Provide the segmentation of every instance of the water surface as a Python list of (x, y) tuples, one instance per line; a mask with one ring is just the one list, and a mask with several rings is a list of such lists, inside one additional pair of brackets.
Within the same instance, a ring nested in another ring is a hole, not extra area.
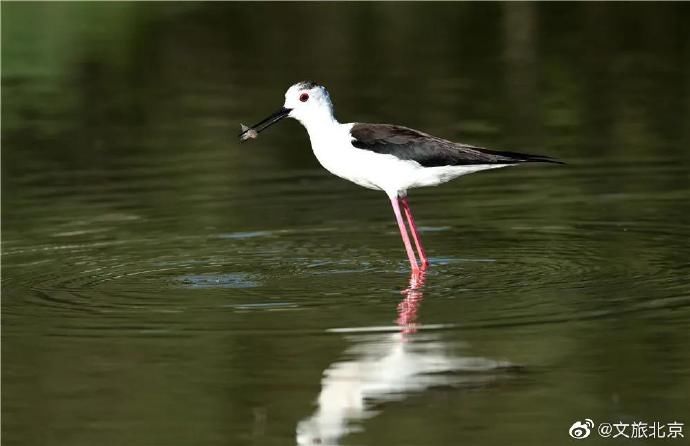
[[(570, 441), (567, 430), (575, 420), (687, 422), (690, 367), (688, 326), (690, 321), (690, 118), (690, 38), (686, 5), (615, 5), (423, 4), (317, 5), (84, 3), (3, 5), (2, 138), (2, 435), (6, 445), (177, 444), (355, 444), (359, 445), (558, 444)], [(287, 85), (311, 77), (329, 86), (340, 120), (397, 122), (468, 143), (548, 154), (568, 161), (566, 166), (530, 166), (471, 175), (435, 189), (412, 191), (410, 198), (433, 264), (422, 286), (409, 290), (408, 266), (387, 198), (328, 175), (312, 157), (305, 131), (294, 122), (283, 123), (242, 146), (235, 140), (240, 122), (253, 122), (280, 106)]]

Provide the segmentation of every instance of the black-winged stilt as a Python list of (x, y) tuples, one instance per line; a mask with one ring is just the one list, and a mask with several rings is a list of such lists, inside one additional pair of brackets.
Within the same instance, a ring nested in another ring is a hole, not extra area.
[[(289, 117), (296, 119), (306, 128), (310, 138), (313, 152), (322, 166), (335, 175), (367, 188), (384, 191), (390, 199), (413, 273), (425, 270), (429, 263), (407, 199), (407, 189), (441, 184), (465, 174), (529, 162), (563, 163), (550, 157), (503, 151), (496, 151), (446, 140), (406, 127), (387, 124), (339, 123), (334, 116), (333, 104), (326, 88), (313, 82), (300, 82), (293, 85), (287, 90), (283, 107), (273, 114), (250, 128), (242, 126), (241, 141), (257, 137), (258, 133), (284, 118)], [(403, 217), (403, 213), (408, 223), (420, 262), (418, 265)]]

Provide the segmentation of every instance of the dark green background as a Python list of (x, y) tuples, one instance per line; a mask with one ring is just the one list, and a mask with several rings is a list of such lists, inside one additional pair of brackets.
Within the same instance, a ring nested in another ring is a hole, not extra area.
[[(361, 431), (340, 437), (342, 445), (569, 444), (568, 429), (575, 420), (688, 422), (690, 289), (690, 7), (681, 3), (390, 3), (344, 4), (90, 3), (2, 3), (2, 441), (8, 445), (294, 444), (296, 424), (313, 414), (324, 370), (397, 345), (373, 327), (395, 327), (397, 308), (408, 280), (406, 260), (386, 197), (328, 175), (312, 157), (305, 131), (295, 122), (282, 123), (246, 145), (236, 142), (240, 122), (253, 123), (281, 105), (284, 91), (293, 82), (310, 78), (328, 86), (340, 121), (396, 122), (451, 139), (499, 149), (544, 153), (566, 160), (569, 165), (516, 168), (473, 175), (435, 189), (412, 191), (411, 200), (432, 260), (417, 318), (422, 330), (407, 337), (410, 347), (440, 349), (450, 356), (502, 360), (521, 366), (518, 371), (481, 373), (479, 382), (468, 385), (463, 374), (451, 374), (450, 383), (402, 393), (396, 402), (371, 401), (379, 415), (350, 423)], [(582, 444), (614, 444), (594, 434)], [(369, 334), (339, 334), (335, 328), (362, 329)], [(636, 440), (633, 444), (657, 444), (659, 440)]]

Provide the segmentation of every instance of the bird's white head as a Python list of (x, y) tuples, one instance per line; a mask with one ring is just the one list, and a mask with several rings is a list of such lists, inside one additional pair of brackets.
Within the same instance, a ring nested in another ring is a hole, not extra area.
[(306, 126), (312, 122), (333, 121), (333, 106), (328, 92), (325, 87), (310, 81), (305, 81), (296, 83), (289, 88), (285, 94), (285, 99), (284, 108), (289, 109), (289, 117), (296, 119)]
[[(292, 85), (285, 94), (284, 106), (279, 110), (253, 126), (248, 128), (244, 127), (239, 136), (241, 141), (254, 137), (260, 132), (286, 117), (290, 117), (298, 120), (310, 131), (321, 126), (337, 123), (333, 114), (333, 106), (327, 88), (310, 81), (304, 81)], [(253, 132), (254, 136), (249, 136), (248, 132)]]

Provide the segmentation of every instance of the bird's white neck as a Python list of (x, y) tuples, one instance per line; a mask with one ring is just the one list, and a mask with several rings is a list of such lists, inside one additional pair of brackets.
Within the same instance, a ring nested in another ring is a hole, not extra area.
[(333, 105), (327, 96), (314, 97), (309, 100), (313, 101), (292, 108), (290, 116), (300, 122), (306, 129), (313, 144), (318, 141), (323, 141), (326, 135), (333, 135), (340, 126), (334, 115)]
[(328, 137), (338, 130), (340, 128), (340, 124), (334, 116), (330, 109), (327, 113), (325, 112), (316, 114), (316, 113), (301, 118), (297, 118), (307, 131), (312, 142), (318, 141)]

